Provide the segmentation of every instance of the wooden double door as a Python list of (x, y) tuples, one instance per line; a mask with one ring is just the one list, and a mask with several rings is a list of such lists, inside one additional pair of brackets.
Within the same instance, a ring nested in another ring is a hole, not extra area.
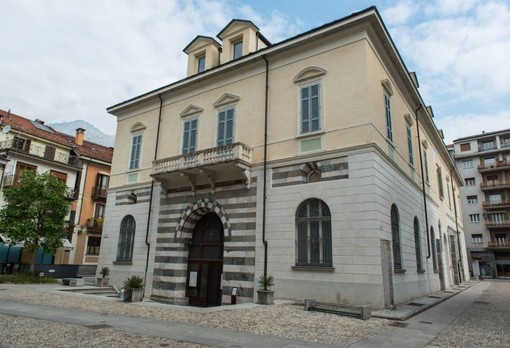
[(194, 230), (191, 242), (189, 246), (187, 280), (187, 285), (186, 292), (189, 299), (189, 304), (195, 306), (220, 306), (222, 297), (221, 285), (221, 281), (223, 269), (223, 226), (219, 217), (213, 213), (208, 213), (201, 218), (197, 223)]

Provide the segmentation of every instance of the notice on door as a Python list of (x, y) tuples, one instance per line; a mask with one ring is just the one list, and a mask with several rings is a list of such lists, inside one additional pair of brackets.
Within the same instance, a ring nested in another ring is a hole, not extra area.
[(197, 285), (197, 272), (193, 271), (191, 271), (189, 277), (189, 287), (196, 287)]

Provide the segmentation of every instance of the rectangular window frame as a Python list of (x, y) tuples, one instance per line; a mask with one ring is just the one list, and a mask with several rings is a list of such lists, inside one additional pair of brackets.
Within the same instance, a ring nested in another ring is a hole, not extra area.
[(480, 214), (469, 214), (469, 219), (471, 223), (480, 223)]
[(478, 204), (478, 196), (476, 195), (471, 195), (466, 197), (467, 203), (468, 204)]
[(234, 40), (233, 40), (231, 44), (232, 48), (232, 59), (234, 60), (242, 57), (243, 55), (243, 41), (242, 36), (241, 38)]
[[(184, 119), (183, 118), (181, 136), (182, 134), (181, 145), (181, 154), (190, 154), (196, 152), (198, 148), (198, 142), (199, 138), (198, 136), (199, 124), (199, 120), (198, 116), (188, 118)], [(193, 125), (193, 122), (197, 122), (196, 123), (194, 130), (192, 129)], [(187, 129), (187, 124), (189, 124), (190, 129)], [(189, 132), (189, 135), (185, 134)]]
[(483, 234), (472, 234), (471, 236), (472, 240), (472, 244), (483, 244)]
[(142, 155), (141, 152), (143, 140), (143, 134), (141, 133), (134, 133), (132, 135), (131, 150), (130, 148), (129, 162), (128, 171), (136, 170), (140, 169), (140, 164)]
[(469, 159), (471, 160), (466, 160), (462, 161), (463, 165), (463, 169), (469, 169), (473, 168), (473, 160)]
[[(299, 112), (298, 123), (299, 136), (314, 134), (324, 131), (324, 119), (322, 102), (323, 100), (323, 93), (322, 80), (315, 80), (304, 83), (298, 85), (298, 108)], [(314, 117), (314, 109), (312, 100), (315, 96), (311, 95), (312, 89), (316, 86), (317, 88), (317, 117)], [(303, 97), (303, 91), (308, 89), (310, 97)], [(307, 109), (303, 107), (305, 100), (309, 100)], [(308, 118), (304, 113), (304, 109), (308, 114)], [(305, 129), (305, 122), (307, 125), (307, 129)], [(314, 122), (316, 122), (316, 126), (314, 126)]]
[[(219, 108), (217, 113), (216, 132), (216, 146), (218, 147), (231, 144), (235, 142), (236, 126), (236, 109), (235, 105), (231, 105), (220, 109)], [(231, 121), (231, 131), (228, 135), (228, 122)], [(229, 111), (233, 112), (231, 113), (231, 120), (229, 120)], [(224, 118), (222, 121), (222, 116)]]
[(198, 55), (196, 59), (197, 65), (197, 73), (200, 73), (206, 70), (205, 69), (206, 58), (205, 54), (200, 54), (202, 55)]
[(406, 129), (408, 146), (408, 156), (409, 164), (410, 164), (414, 166), (414, 161), (412, 135), (412, 127), (408, 125), (406, 125)]
[(427, 184), (431, 183), (430, 182), (429, 170), (428, 165), (428, 157), (427, 152), (424, 148), (423, 152), (424, 158), (424, 163), (425, 179)]
[(468, 187), (476, 186), (476, 179), (474, 177), (471, 177), (463, 179), (465, 180), (465, 186)]
[(393, 143), (393, 124), (392, 120), (391, 103), (391, 98), (389, 94), (385, 92), (384, 95), (384, 106), (385, 112), (386, 126), (387, 134), (386, 132), (386, 137), (389, 141)]

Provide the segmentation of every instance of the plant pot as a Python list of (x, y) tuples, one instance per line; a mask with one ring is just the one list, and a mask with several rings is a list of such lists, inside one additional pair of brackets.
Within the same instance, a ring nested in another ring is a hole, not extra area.
[(97, 278), (97, 286), (104, 287), (109, 287), (109, 278)]
[(143, 289), (126, 289), (124, 293), (124, 302), (139, 302), (143, 300)]
[(257, 290), (258, 297), (257, 299), (257, 303), (260, 304), (266, 305), (270, 305), (274, 304), (273, 298), (274, 294), (274, 291), (270, 290)]

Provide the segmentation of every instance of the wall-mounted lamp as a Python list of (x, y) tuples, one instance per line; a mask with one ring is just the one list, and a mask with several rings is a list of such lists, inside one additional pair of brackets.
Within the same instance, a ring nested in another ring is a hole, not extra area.
[(131, 192), (127, 197), (127, 198), (132, 204), (136, 204), (137, 202), (137, 195), (133, 192)]

